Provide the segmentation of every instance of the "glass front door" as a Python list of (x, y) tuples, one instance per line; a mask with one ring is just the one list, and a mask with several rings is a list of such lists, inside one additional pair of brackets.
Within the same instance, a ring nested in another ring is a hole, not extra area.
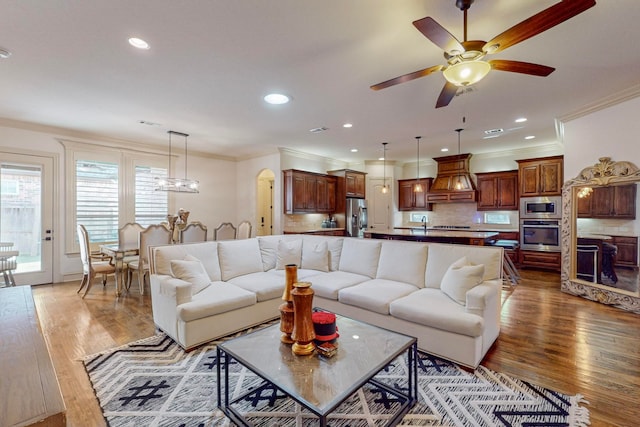
[(2, 153), (0, 164), (0, 241), (13, 243), (13, 250), (18, 250), (17, 267), (13, 272), (17, 284), (40, 284), (52, 282), (53, 217), (52, 200), (52, 158), (6, 153)]

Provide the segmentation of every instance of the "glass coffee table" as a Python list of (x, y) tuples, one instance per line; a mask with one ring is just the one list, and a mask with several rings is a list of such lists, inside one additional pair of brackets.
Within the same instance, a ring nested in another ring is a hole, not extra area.
[[(230, 366), (234, 361), (247, 368), (268, 383), (272, 385), (318, 417), (320, 426), (325, 427), (332, 412), (368, 382), (393, 396), (397, 403), (395, 413), (389, 415), (387, 426), (396, 425), (416, 402), (417, 396), (417, 339), (342, 316), (337, 316), (337, 325), (340, 335), (337, 341), (339, 347), (335, 356), (327, 359), (316, 354), (305, 356), (296, 356), (291, 351), (291, 346), (280, 342), (281, 331), (279, 323), (217, 345), (217, 388), (219, 408), (237, 425), (252, 426), (246, 415), (246, 400), (252, 393), (256, 393), (255, 388), (234, 393), (230, 384)], [(383, 369), (398, 357), (406, 354), (406, 388), (397, 389), (373, 378)]]

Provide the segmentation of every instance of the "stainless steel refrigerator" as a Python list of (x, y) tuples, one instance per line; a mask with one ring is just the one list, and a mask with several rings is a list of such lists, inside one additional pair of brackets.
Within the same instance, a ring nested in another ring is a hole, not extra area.
[(368, 228), (367, 207), (366, 200), (362, 199), (348, 198), (346, 200), (346, 217), (345, 219), (346, 235), (350, 237), (364, 237), (364, 231)]

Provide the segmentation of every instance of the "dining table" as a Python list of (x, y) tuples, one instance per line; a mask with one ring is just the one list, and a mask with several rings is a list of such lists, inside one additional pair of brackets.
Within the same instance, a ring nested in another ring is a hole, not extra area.
[(112, 257), (115, 267), (116, 297), (122, 296), (123, 290), (129, 290), (126, 286), (125, 267), (125, 258), (139, 255), (139, 247), (126, 247), (122, 246), (118, 243), (113, 243), (111, 244), (106, 244), (100, 245), (100, 252), (105, 255)]

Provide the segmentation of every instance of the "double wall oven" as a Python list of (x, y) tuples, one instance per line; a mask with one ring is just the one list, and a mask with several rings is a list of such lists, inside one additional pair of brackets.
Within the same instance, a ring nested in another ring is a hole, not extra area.
[(553, 196), (549, 197), (524, 197), (520, 199), (520, 248), (524, 250), (529, 250), (549, 252), (560, 252), (561, 226), (561, 219), (562, 209), (561, 196)]

